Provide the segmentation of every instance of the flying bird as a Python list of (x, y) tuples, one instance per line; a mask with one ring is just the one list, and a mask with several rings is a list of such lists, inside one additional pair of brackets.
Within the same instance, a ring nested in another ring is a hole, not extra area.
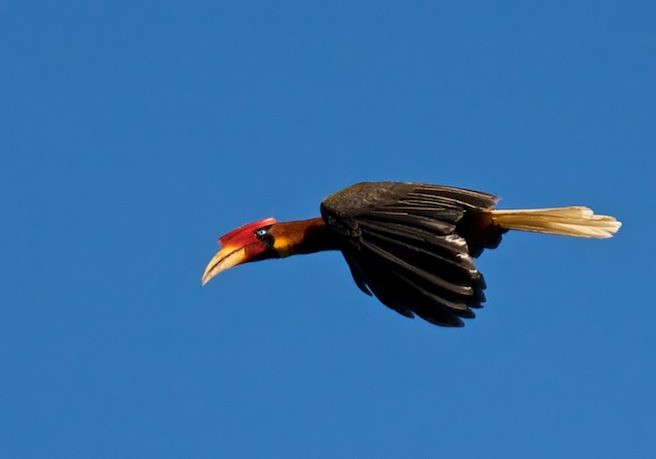
[(203, 286), (221, 272), (240, 264), (273, 258), (331, 250), (341, 250), (357, 287), (369, 296), (374, 295), (385, 305), (406, 317), (418, 316), (433, 324), (454, 327), (463, 326), (462, 318), (474, 318), (473, 308), (480, 308), (484, 302), (485, 281), (473, 262), (485, 249), (496, 248), (507, 230), (516, 230), (588, 238), (608, 238), (619, 230), (621, 223), (611, 216), (594, 214), (589, 208), (580, 206), (541, 209), (495, 210), (498, 198), (491, 194), (455, 187), (429, 184), (390, 182), (363, 182), (348, 187), (326, 198), (320, 205), (321, 217), (281, 223), (270, 217), (240, 227), (219, 238), (220, 249), (208, 264), (202, 276)]

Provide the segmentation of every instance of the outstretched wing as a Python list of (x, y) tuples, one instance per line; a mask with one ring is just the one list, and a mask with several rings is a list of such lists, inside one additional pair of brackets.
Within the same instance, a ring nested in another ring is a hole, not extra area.
[(462, 318), (475, 317), (471, 308), (480, 307), (484, 300), (485, 283), (472, 258), (480, 249), (469, 246), (461, 227), (466, 214), (495, 207), (498, 198), (489, 194), (452, 187), (411, 183), (384, 182), (370, 183), (365, 182), (354, 185), (334, 194), (323, 201), (321, 207), (322, 216), (329, 228), (335, 232), (341, 240), (342, 251), (358, 287), (369, 295), (373, 294), (385, 305), (408, 317), (419, 316), (432, 323), (447, 326), (463, 326)]

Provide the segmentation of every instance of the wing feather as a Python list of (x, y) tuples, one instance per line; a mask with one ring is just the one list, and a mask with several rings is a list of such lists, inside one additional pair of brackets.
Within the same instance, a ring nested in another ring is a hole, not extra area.
[(401, 270), (430, 284), (432, 284), (438, 289), (447, 291), (451, 293), (455, 296), (473, 296), (473, 288), (469, 285), (461, 285), (451, 282), (440, 276), (432, 274), (412, 264), (399, 256), (383, 249), (378, 245), (363, 239), (362, 246), (367, 249), (373, 254), (378, 256), (388, 264), (393, 271)]
[(356, 283), (363, 292), (374, 295), (387, 306), (407, 317), (418, 316), (434, 324), (449, 326), (463, 326), (462, 318), (475, 317), (472, 308), (480, 307), (485, 300), (483, 292), (485, 285), (483, 277), (476, 268), (466, 239), (458, 232), (461, 221), (467, 211), (493, 208), (498, 200), (495, 196), (470, 190), (436, 185), (388, 182), (356, 184), (329, 197), (321, 204), (322, 215), (327, 224), (343, 241), (342, 251)]

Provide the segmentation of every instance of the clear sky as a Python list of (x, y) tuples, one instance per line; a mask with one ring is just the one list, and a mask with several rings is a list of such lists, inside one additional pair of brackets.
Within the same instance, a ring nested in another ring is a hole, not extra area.
[[(0, 2), (0, 302), (0, 457), (656, 457), (656, 307), (653, 292), (656, 126), (656, 5), (653, 1), (453, 2), (364, 1), (308, 2), (206, 1), (22, 2)], [(619, 217), (625, 225), (614, 240), (594, 241), (509, 233), (498, 250), (486, 252), (478, 263), (488, 282), (486, 307), (462, 329), (449, 330), (399, 316), (357, 290), (338, 252), (240, 266), (200, 288), (201, 271), (217, 248), (216, 237), (239, 225), (269, 216), (284, 220), (317, 216), (322, 197), (360, 180), (419, 181), (463, 186), (499, 194), (503, 208), (584, 204)]]

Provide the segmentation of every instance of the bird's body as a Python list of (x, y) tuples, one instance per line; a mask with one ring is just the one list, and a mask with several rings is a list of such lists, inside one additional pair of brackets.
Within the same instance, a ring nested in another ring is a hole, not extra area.
[(321, 205), (321, 217), (292, 222), (277, 223), (271, 218), (244, 226), (220, 238), (222, 248), (208, 265), (203, 276), (203, 284), (228, 267), (249, 261), (329, 250), (341, 250), (358, 287), (368, 295), (375, 295), (382, 303), (407, 317), (418, 316), (434, 324), (446, 326), (463, 326), (462, 318), (474, 318), (472, 308), (480, 308), (484, 300), (485, 281), (472, 260), (486, 248), (494, 248), (500, 243), (502, 234), (511, 229), (584, 237), (605, 238), (616, 232), (621, 224), (611, 217), (594, 215), (588, 208), (576, 207), (504, 211), (494, 209), (499, 198), (490, 194), (448, 186), (393, 182), (363, 182), (348, 187), (326, 198)]

